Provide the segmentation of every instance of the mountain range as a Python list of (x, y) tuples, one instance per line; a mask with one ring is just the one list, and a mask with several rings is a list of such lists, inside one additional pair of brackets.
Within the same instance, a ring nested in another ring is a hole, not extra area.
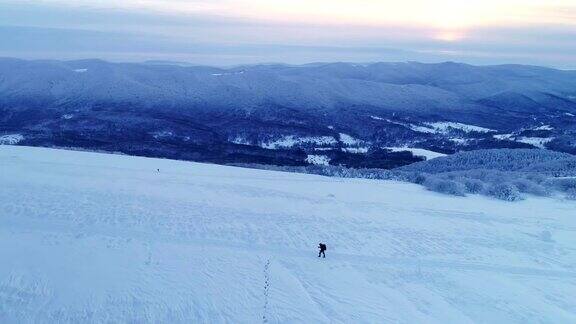
[(242, 66), (226, 68), (185, 65), (167, 62), (114, 63), (97, 60), (62, 61), (43, 60), (33, 61), (5, 58), (0, 60), (0, 143), (77, 148), (121, 152), (130, 154), (220, 163), (252, 163), (285, 165), (334, 164), (356, 167), (391, 168), (443, 154), (487, 148), (542, 148), (576, 154), (576, 72), (541, 67), (516, 65), (478, 66), (450, 62), (435, 64), (426, 64), (414, 62), (357, 64), (345, 63), (319, 63), (296, 66), (277, 64)]

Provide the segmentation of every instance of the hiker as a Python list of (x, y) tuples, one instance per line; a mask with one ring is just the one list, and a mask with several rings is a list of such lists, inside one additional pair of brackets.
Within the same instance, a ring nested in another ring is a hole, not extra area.
[(319, 258), (322, 255), (325, 259), (325, 252), (327, 248), (326, 244), (322, 243), (319, 243), (318, 249), (319, 248), (320, 250), (318, 256)]

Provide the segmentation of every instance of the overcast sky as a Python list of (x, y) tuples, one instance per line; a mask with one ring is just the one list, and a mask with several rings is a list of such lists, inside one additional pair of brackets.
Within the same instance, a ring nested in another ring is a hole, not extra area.
[(59, 59), (98, 58), (116, 61), (168, 60), (222, 66), (242, 64), (280, 62), (292, 64), (341, 61), (358, 62), (391, 61), (421, 61), (425, 62), (456, 61), (480, 64), (522, 63), (576, 69), (576, 0), (318, 0), (38, 0), (0, 0), (0, 56)]

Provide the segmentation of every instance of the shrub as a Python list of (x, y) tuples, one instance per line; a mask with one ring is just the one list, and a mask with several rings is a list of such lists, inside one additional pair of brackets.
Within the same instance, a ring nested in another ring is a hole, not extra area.
[(421, 185), (426, 181), (427, 177), (428, 176), (424, 174), (419, 172), (407, 172), (395, 171), (390, 173), (393, 175), (389, 178), (391, 179), (408, 182)]
[(413, 181), (411, 182), (418, 184), (423, 184), (425, 183), (427, 179), (425, 175), (421, 173), (416, 173), (413, 178)]
[(515, 180), (512, 182), (515, 187), (521, 192), (530, 194), (538, 196), (549, 196), (550, 194), (550, 190), (549, 190), (543, 186), (531, 181), (527, 179), (520, 178), (520, 179)]
[(576, 190), (576, 178), (561, 178), (559, 179), (552, 179), (548, 181), (549, 185), (562, 192), (566, 193), (572, 190)]
[(453, 195), (458, 196), (465, 196), (465, 187), (461, 184), (455, 181), (430, 177), (424, 182), (424, 186), (429, 190), (436, 192)]
[(523, 199), (516, 187), (508, 183), (502, 183), (500, 184), (494, 184), (488, 187), (486, 193), (487, 195), (501, 200), (508, 201), (518, 201)]
[(473, 194), (478, 194), (483, 192), (485, 188), (485, 186), (483, 182), (479, 180), (475, 179), (465, 179), (464, 181), (464, 185), (466, 189), (466, 192)]
[(526, 192), (526, 193), (531, 194), (536, 196), (547, 197), (551, 195), (553, 191), (548, 188), (539, 184), (532, 184), (532, 186), (530, 186)]
[(576, 189), (574, 188), (571, 189), (566, 192), (566, 198), (572, 200), (576, 200)]
[(545, 182), (548, 178), (546, 176), (539, 174), (533, 173), (529, 173), (524, 177), (529, 180), (535, 183), (541, 184)]

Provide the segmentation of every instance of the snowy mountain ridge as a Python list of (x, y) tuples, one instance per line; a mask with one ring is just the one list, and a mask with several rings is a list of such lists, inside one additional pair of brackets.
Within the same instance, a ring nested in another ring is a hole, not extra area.
[[(353, 167), (369, 164), (381, 167), (419, 161), (417, 157), (406, 159), (385, 151), (386, 147), (409, 147), (444, 154), (487, 148), (543, 148), (576, 154), (576, 72), (518, 65), (478, 66), (454, 63), (424, 64), (415, 62), (362, 64), (326, 63), (297, 66), (281, 65), (253, 65), (226, 69), (210, 67), (164, 64), (111, 63), (99, 60), (64, 61), (31, 61), (0, 58), (0, 136), (19, 134), (23, 136), (18, 144), (37, 146), (78, 147), (97, 150), (120, 151), (128, 154), (222, 163), (251, 163), (305, 166), (308, 155), (314, 155), (317, 149), (332, 148), (326, 155), (331, 162)], [(387, 155), (385, 163), (375, 162), (370, 155)]]

